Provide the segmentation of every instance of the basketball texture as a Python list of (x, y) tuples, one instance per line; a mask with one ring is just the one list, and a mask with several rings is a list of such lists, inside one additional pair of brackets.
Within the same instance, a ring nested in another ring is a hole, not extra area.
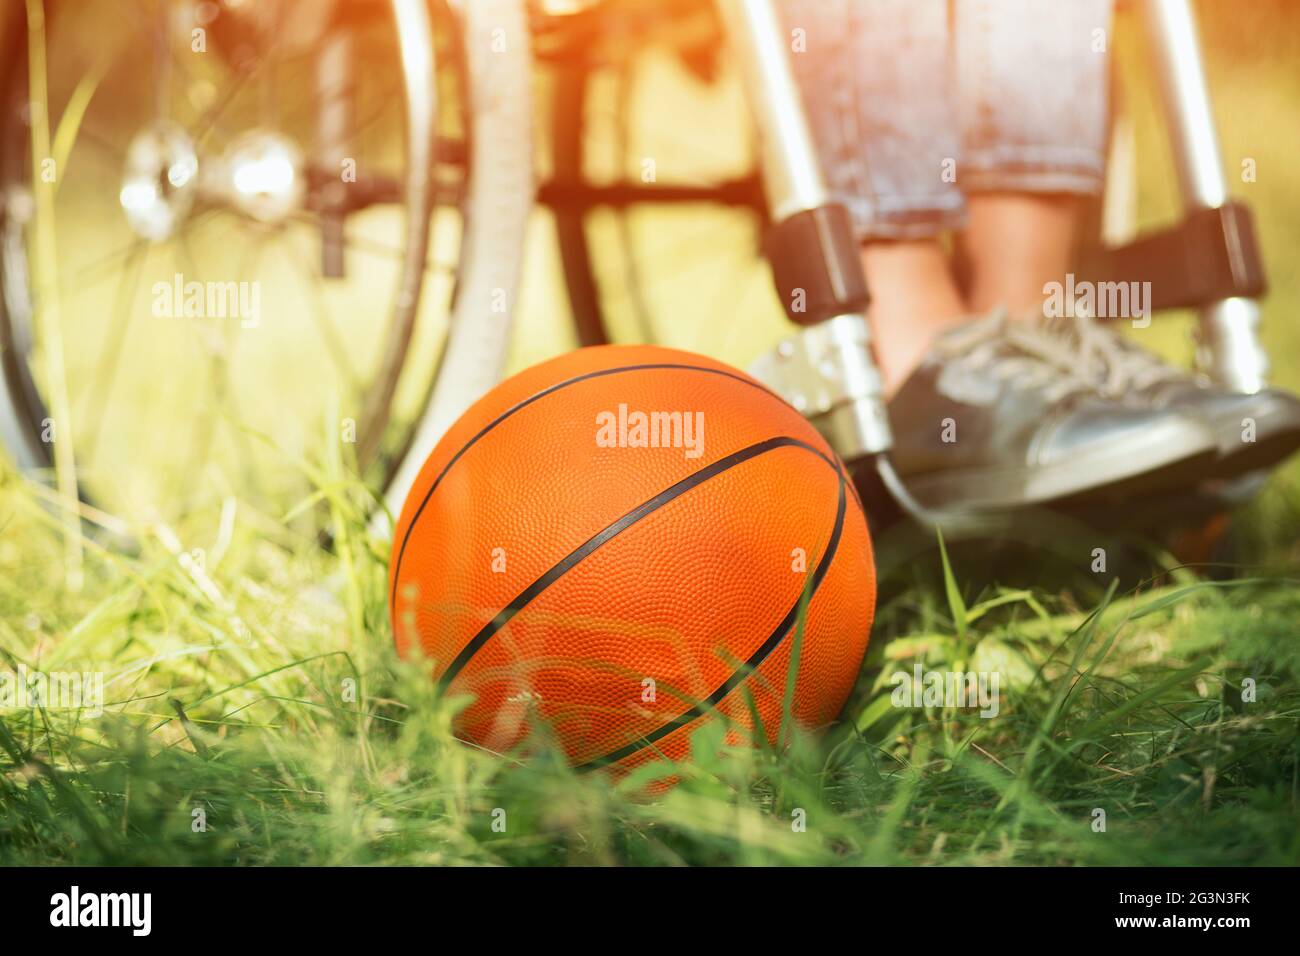
[(684, 757), (694, 728), (725, 714), (732, 743), (751, 738), (755, 711), (770, 738), (779, 728), (803, 594), (809, 594), (792, 706), (794, 718), (811, 727), (833, 720), (852, 687), (865, 650), (874, 609), (875, 576), (866, 521), (846, 470), (816, 431), (789, 405), (742, 372), (698, 355), (651, 346), (605, 346), (575, 351), (512, 376), (472, 406), (441, 440), (422, 469), (396, 525), (390, 573), (390, 608), (398, 649), (405, 656), (420, 648), (446, 692), (475, 698), (458, 717), (458, 735), (496, 751), (508, 750), (543, 721), (577, 767), (634, 766), (657, 755)]

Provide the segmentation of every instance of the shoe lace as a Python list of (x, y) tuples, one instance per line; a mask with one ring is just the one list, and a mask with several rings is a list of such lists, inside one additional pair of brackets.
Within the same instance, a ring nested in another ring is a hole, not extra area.
[(1075, 344), (1059, 330), (1042, 323), (1013, 321), (1001, 309), (991, 315), (948, 332), (936, 341), (933, 351), (937, 357), (958, 363), (971, 372), (986, 375), (1019, 388), (1041, 390), (1048, 400), (1054, 402), (1075, 394), (1098, 392), (1096, 381), (1081, 370)]
[(1073, 316), (1044, 318), (1043, 325), (1053, 331), (1073, 352), (1081, 375), (1093, 382), (1096, 389), (1108, 397), (1120, 397), (1132, 391), (1143, 390), (1162, 383), (1186, 379), (1186, 373), (1164, 362), (1157, 356), (1127, 341), (1117, 333), (1100, 325), (1086, 312), (1076, 310)]
[(1086, 392), (1116, 398), (1163, 383), (1185, 380), (1186, 374), (1097, 323), (1091, 316), (1081, 310), (1068, 317), (1036, 317), (1022, 321), (1012, 320), (1001, 310), (947, 333), (935, 343), (937, 355), (962, 363), (969, 369), (1026, 389), (1039, 388), (1051, 402), (1073, 394)]

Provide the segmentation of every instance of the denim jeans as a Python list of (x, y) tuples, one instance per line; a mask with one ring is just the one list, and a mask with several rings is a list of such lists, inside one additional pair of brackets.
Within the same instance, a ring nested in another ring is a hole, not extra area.
[(849, 208), (860, 238), (911, 238), (932, 236), (964, 224), (966, 194), (981, 191), (1053, 192), (1092, 195), (1101, 190), (1108, 125), (1108, 58), (1111, 0), (779, 0), (791, 36), (792, 62), (801, 87), (825, 174), (835, 198)]

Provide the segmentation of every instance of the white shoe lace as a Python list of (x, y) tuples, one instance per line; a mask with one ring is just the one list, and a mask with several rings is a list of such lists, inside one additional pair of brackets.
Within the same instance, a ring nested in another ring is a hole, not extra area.
[(1072, 394), (1087, 392), (1115, 398), (1165, 382), (1185, 380), (1187, 374), (1165, 363), (1156, 356), (1130, 344), (1080, 311), (1068, 318), (1033, 317), (1015, 322), (1002, 309), (944, 334), (934, 343), (933, 354), (963, 365), (969, 370), (1025, 389), (1041, 389), (1048, 400), (1054, 402)]
[(1002, 309), (990, 315), (948, 332), (935, 341), (932, 353), (935, 357), (948, 360), (973, 374), (1008, 383), (1017, 388), (1041, 390), (1049, 402), (1056, 402), (1072, 394), (1097, 392), (1096, 383), (1081, 373), (1075, 351), (1061, 335), (1053, 332), (1040, 323), (1012, 321)]
[(1081, 374), (1094, 382), (1101, 394), (1116, 398), (1164, 383), (1187, 380), (1187, 373), (1166, 363), (1157, 356), (1125, 340), (1117, 333), (1100, 325), (1086, 313), (1076, 310), (1074, 317), (1044, 318), (1043, 324), (1057, 333), (1063, 341), (1069, 342), (1080, 364)]

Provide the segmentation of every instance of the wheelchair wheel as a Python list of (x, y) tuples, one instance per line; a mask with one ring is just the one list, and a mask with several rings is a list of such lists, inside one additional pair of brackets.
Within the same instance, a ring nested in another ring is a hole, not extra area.
[(604, 20), (587, 34), (614, 40), (576, 50), (560, 49), (553, 58), (553, 103), (550, 139), (553, 174), (541, 197), (553, 212), (560, 256), (579, 343), (650, 342), (697, 351), (743, 365), (789, 330), (761, 250), (765, 215), (754, 140), (739, 78), (728, 62), (707, 6), (663, 4), (649, 13), (609, 4), (592, 12)]
[[(47, 0), (6, 5), (0, 30), (0, 436), (20, 468), (115, 513), (174, 517), (234, 492), (281, 505), (303, 494), (306, 473), (340, 445), (368, 479), (382, 487), (407, 451), (433, 386), (448, 330), (491, 308), (503, 289), (513, 294), (531, 191), (528, 138), (504, 112), (473, 108), (488, 96), (527, 99), (528, 46), (520, 0), (478, 0), (462, 18), (440, 0), (276, 0), (259, 3), (126, 0), (115, 4)], [(489, 47), (502, 22), (519, 26), (504, 51)]]

